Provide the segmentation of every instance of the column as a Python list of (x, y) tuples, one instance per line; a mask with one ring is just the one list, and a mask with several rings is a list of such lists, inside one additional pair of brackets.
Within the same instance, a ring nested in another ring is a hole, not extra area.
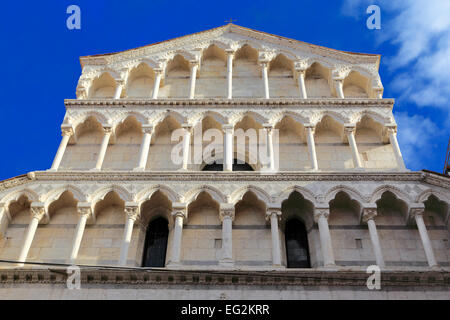
[(423, 218), (424, 208), (412, 208), (411, 210), (411, 214), (414, 218), (418, 229), (425, 252), (426, 257), (428, 262), (429, 267), (434, 267), (438, 266), (434, 254), (425, 224)]
[(318, 170), (317, 156), (316, 153), (314, 137), (314, 127), (310, 126), (306, 126), (307, 141), (309, 152), (311, 162), (311, 166), (312, 170)]
[(70, 255), (69, 260), (71, 264), (74, 264), (78, 254), (85, 228), (86, 223), (88, 219), (92, 212), (92, 210), (89, 203), (84, 206), (80, 206), (80, 203), (77, 208), (79, 218), (77, 226), (75, 232), (72, 248)]
[(96, 166), (94, 169), (95, 170), (101, 170), (101, 169), (109, 142), (112, 131), (112, 128), (110, 127), (105, 127), (103, 128), (104, 132), (104, 135), (101, 146), (99, 154), (97, 159)]
[(195, 88), (197, 72), (199, 64), (197, 61), (189, 61), (191, 70), (190, 77), (190, 84), (189, 99), (194, 99), (195, 93)]
[(233, 125), (229, 124), (225, 125), (223, 125), (223, 130), (225, 134), (224, 147), (224, 171), (233, 171), (233, 135), (234, 129)]
[(153, 130), (153, 126), (149, 125), (144, 125), (143, 128), (144, 135), (143, 136), (139, 153), (139, 159), (138, 166), (133, 170), (136, 171), (145, 171), (145, 170), (147, 163), (149, 151), (151, 140)]
[(262, 75), (264, 87), (264, 95), (265, 99), (269, 99), (269, 94), (268, 75), (268, 62), (266, 61), (261, 61), (260, 64), (262, 68)]
[(382, 98), (383, 92), (383, 88), (375, 88), (373, 89), (374, 91), (376, 100), (377, 99), (382, 99), (383, 97)]
[(161, 79), (163, 71), (162, 69), (156, 69), (154, 70), (155, 74), (155, 78), (153, 90), (152, 97), (152, 99), (157, 99), (158, 97), (159, 90), (160, 86)]
[(232, 222), (234, 219), (235, 214), (234, 210), (234, 206), (228, 205), (224, 207), (221, 206), (220, 213), (220, 219), (222, 222), (222, 255), (221, 259), (220, 264), (225, 265), (233, 265), (232, 246)]
[(358, 169), (362, 169), (363, 168), (357, 146), (355, 138), (355, 128), (356, 127), (353, 126), (349, 127), (345, 127), (345, 131), (348, 139), (349, 144), (351, 148), (354, 166), (354, 167)]
[(186, 205), (181, 208), (175, 208), (172, 214), (175, 220), (174, 223), (174, 230), (172, 243), (171, 254), (171, 259), (170, 264), (174, 264), (176, 265), (180, 263), (180, 257), (182, 241), (183, 222), (186, 217)]
[(316, 208), (314, 214), (314, 221), (318, 224), (321, 246), (324, 262), (324, 266), (331, 266), (335, 265), (334, 256), (332, 246), (330, 233), (328, 224), (329, 208)]
[(117, 82), (116, 91), (115, 89), (114, 99), (120, 99), (122, 92), (124, 86), (122, 82)]
[(367, 223), (371, 240), (372, 245), (375, 255), (376, 263), (380, 268), (384, 268), (385, 264), (382, 253), (379, 239), (374, 218), (376, 217), (377, 213), (377, 208), (375, 204), (369, 208), (363, 208), (363, 212), (362, 221)]
[(228, 99), (232, 99), (232, 76), (233, 62), (235, 50), (226, 50), (227, 56), (227, 97)]
[(4, 204), (5, 203), (0, 203), (0, 239), (2, 239), (6, 236), (6, 232), (10, 221), (9, 210), (8, 205)]
[[(20, 253), (18, 260), (20, 262), (25, 262), (35, 234), (36, 230), (38, 226), (39, 222), (44, 216), (46, 214), (44, 205), (41, 203), (32, 203), (30, 208), (31, 216), (31, 220), (28, 227), (22, 247)], [(19, 266), (23, 266), (23, 264), (19, 264)]]
[(273, 126), (271, 125), (266, 125), (264, 126), (267, 131), (268, 137), (269, 156), (270, 160), (269, 169), (271, 172), (275, 171), (275, 159), (274, 154), (273, 135)]
[(187, 171), (188, 167), (190, 154), (190, 148), (191, 142), (190, 144), (191, 136), (191, 132), (192, 126), (189, 124), (183, 124), (182, 126), (185, 130), (183, 140), (183, 164), (182, 169)]
[(297, 70), (298, 76), (298, 84), (300, 92), (300, 97), (304, 99), (307, 99), (307, 95), (305, 83), (305, 76), (306, 70), (302, 69), (298, 69), (300, 70)]
[(50, 170), (54, 171), (58, 170), (60, 164), (71, 136), (73, 135), (73, 131), (72, 127), (65, 127), (63, 128), (62, 129), (62, 139), (61, 141), (52, 165)]
[(333, 81), (334, 81), (337, 94), (338, 98), (344, 99), (343, 84), (344, 79), (334, 78)]
[(138, 210), (138, 206), (135, 204), (125, 204), (125, 209), (124, 209), (126, 217), (125, 230), (124, 228), (123, 239), (120, 254), (119, 265), (126, 266), (127, 262), (128, 250), (130, 245), (132, 234), (134, 223), (137, 219), (139, 214)]
[(397, 137), (397, 129), (394, 127), (389, 127), (388, 129), (389, 139), (391, 144), (393, 148), (397, 163), (399, 169), (405, 170), (406, 169), (401, 152), (398, 144)]
[(280, 241), (278, 223), (281, 217), (281, 209), (277, 208), (273, 209), (268, 209), (267, 213), (266, 214), (266, 219), (270, 219), (271, 225), (272, 250), (272, 255), (273, 265), (276, 266), (281, 266), (281, 260)]

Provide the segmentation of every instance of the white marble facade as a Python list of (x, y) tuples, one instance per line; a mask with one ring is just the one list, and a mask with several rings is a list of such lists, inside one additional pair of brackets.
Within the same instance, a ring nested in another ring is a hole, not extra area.
[[(397, 126), (392, 112), (394, 100), (382, 98), (383, 88), (378, 71), (381, 56), (343, 52), (304, 43), (229, 24), (218, 28), (148, 46), (112, 54), (81, 57), (82, 73), (77, 88), (77, 99), (65, 101), (66, 113), (62, 126), (62, 140), (50, 169), (0, 182), (0, 259), (18, 263), (0, 263), (1, 269), (33, 267), (28, 262), (141, 267), (147, 226), (157, 217), (166, 218), (169, 228), (165, 268), (176, 270), (287, 270), (285, 234), (286, 223), (293, 218), (301, 220), (306, 228), (311, 269), (364, 268), (375, 263), (383, 269), (395, 270), (447, 268), (450, 264), (449, 227), (450, 182), (449, 178), (428, 172), (412, 172), (406, 169), (396, 137)], [(239, 129), (278, 130), (277, 171), (267, 173), (258, 161), (251, 166), (254, 171), (232, 171), (232, 158), (241, 158), (247, 162), (251, 156), (237, 154), (232, 133)], [(225, 133), (216, 159), (225, 158), (224, 172), (201, 171), (205, 163), (188, 161), (195, 144), (194, 132), (200, 125), (202, 133), (211, 127)], [(176, 164), (171, 160), (171, 150), (178, 142), (170, 141), (173, 130), (185, 128), (182, 146), (183, 162)]]

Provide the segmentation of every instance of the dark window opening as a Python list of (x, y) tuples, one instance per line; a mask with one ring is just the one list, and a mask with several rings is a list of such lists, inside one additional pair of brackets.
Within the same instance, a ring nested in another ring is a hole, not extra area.
[(291, 219), (286, 223), (285, 234), (286, 249), (287, 259), (287, 268), (310, 268), (310, 261), (308, 241), (306, 228), (304, 224), (300, 221), (296, 219)]
[[(245, 163), (238, 163), (238, 159), (234, 159), (233, 162), (232, 170), (235, 171), (254, 171), (252, 167), (249, 164)], [(206, 164), (203, 168), (202, 171), (223, 171), (223, 164), (222, 164), (214, 162), (210, 164)]]
[(146, 234), (142, 267), (164, 267), (165, 265), (168, 237), (168, 223), (166, 219), (162, 218), (158, 218), (149, 223)]

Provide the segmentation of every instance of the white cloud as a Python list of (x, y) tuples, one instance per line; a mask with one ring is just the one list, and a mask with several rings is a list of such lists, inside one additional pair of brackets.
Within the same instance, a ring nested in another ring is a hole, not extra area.
[(408, 100), (420, 106), (431, 106), (446, 110), (449, 110), (450, 95), (450, 0), (383, 0), (379, 1), (361, 0), (346, 0), (343, 5), (342, 10), (344, 14), (359, 18), (369, 16), (365, 13), (365, 9), (370, 3), (378, 4), (381, 9), (381, 21), (382, 27), (378, 41), (388, 41), (398, 47), (396, 54), (390, 57), (384, 58), (384, 63), (387, 63), (389, 68), (397, 73), (392, 88), (399, 93), (401, 98)]
[(420, 170), (426, 168), (427, 161), (431, 160), (434, 155), (431, 151), (435, 146), (435, 142), (441, 133), (436, 124), (429, 119), (420, 115), (409, 116), (406, 112), (399, 112), (394, 114), (398, 125), (398, 140), (407, 168), (414, 170)]

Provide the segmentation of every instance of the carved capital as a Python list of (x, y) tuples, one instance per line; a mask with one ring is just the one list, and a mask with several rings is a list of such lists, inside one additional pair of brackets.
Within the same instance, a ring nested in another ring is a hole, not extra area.
[(153, 125), (143, 125), (142, 128), (144, 134), (149, 133), (147, 134), (152, 134), (154, 129)]
[(226, 132), (233, 134), (234, 130), (234, 126), (231, 124), (225, 124), (222, 126), (222, 130), (224, 133), (228, 133)]
[(273, 208), (272, 209), (268, 209), (266, 212), (266, 220), (269, 220), (273, 217), (271, 216), (276, 216), (278, 221), (282, 220), (281, 219), (282, 213), (281, 209), (277, 209)]
[(46, 215), (46, 211), (44, 206), (31, 206), (30, 209), (31, 217), (36, 219), (39, 221)]
[(104, 126), (103, 129), (103, 131), (105, 135), (113, 133), (112, 132), (112, 127), (110, 126)]
[(186, 124), (182, 124), (182, 128), (186, 130), (187, 132), (191, 133), (192, 129), (193, 129), (193, 125), (188, 123), (184, 123)]
[(352, 134), (354, 134), (356, 130), (356, 127), (354, 126), (346, 126), (345, 125), (344, 130), (347, 135)]
[(63, 125), (62, 127), (61, 125), (61, 130), (62, 136), (66, 136), (71, 137), (74, 133), (73, 127), (70, 125)]
[(397, 127), (395, 126), (391, 126), (387, 127), (387, 130), (388, 134), (396, 134), (397, 132)]
[(230, 219), (233, 221), (235, 217), (235, 209), (233, 205), (229, 204), (225, 205), (221, 205), (220, 210), (219, 216), (221, 221), (223, 222), (226, 219)]
[(377, 209), (376, 207), (374, 208), (364, 208), (363, 210), (362, 221), (366, 223), (369, 219), (370, 220), (374, 219), (377, 215)]
[(330, 212), (329, 208), (315, 208), (314, 213), (314, 221), (317, 223), (321, 217), (322, 218), (328, 219), (329, 214)]
[(423, 208), (411, 208), (410, 211), (410, 215), (412, 218), (416, 218), (416, 216), (423, 216), (425, 209)]
[(91, 207), (77, 207), (77, 211), (79, 216), (85, 216), (89, 217), (92, 213), (92, 211)]
[(139, 207), (137, 206), (125, 206), (124, 211), (127, 218), (128, 219), (132, 219), (130, 220), (136, 221), (139, 217)]

